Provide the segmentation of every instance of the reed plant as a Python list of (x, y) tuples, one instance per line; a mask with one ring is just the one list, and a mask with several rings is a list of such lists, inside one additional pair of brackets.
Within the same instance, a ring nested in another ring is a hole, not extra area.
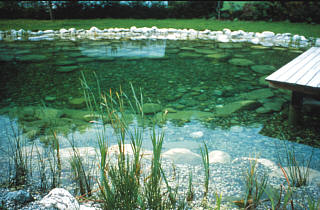
[(27, 147), (27, 139), (23, 138), (19, 129), (18, 130), (14, 129), (13, 125), (11, 125), (11, 129), (13, 133), (12, 137), (8, 139), (9, 143), (8, 152), (9, 160), (9, 164), (13, 168), (9, 167), (9, 178), (10, 176), (9, 185), (12, 186), (19, 186), (23, 185), (27, 183), (28, 175), (29, 177), (31, 172), (32, 174), (32, 168), (30, 164), (32, 160), (32, 152), (33, 148), (32, 146), (31, 151), (28, 151)]
[(291, 186), (294, 187), (299, 187), (307, 185), (309, 181), (310, 173), (310, 166), (313, 156), (313, 150), (311, 154), (308, 158), (302, 158), (299, 162), (294, 147), (288, 148), (288, 145), (284, 144), (284, 146), (285, 152), (284, 150), (285, 157), (283, 158), (280, 157), (280, 154), (278, 154), (278, 161), (280, 165), (287, 165), (287, 167), (282, 169), (286, 170), (285, 171)]
[(202, 160), (203, 165), (204, 169), (205, 178), (204, 185), (204, 201), (206, 200), (209, 189), (209, 177), (210, 173), (209, 162), (209, 155), (207, 146), (205, 142), (204, 143), (204, 147), (200, 149)]
[(92, 175), (92, 168), (90, 168), (90, 164), (87, 160), (87, 165), (85, 164), (83, 159), (80, 155), (78, 148), (75, 145), (74, 141), (70, 140), (69, 142), (70, 142), (72, 150), (72, 155), (69, 161), (71, 168), (71, 170), (73, 175), (73, 179), (76, 183), (79, 188), (80, 195), (83, 197), (87, 197), (92, 195), (93, 182)]
[(257, 159), (253, 160), (249, 159), (249, 166), (245, 174), (245, 193), (244, 198), (243, 200), (235, 201), (234, 203), (241, 207), (245, 208), (246, 209), (255, 209), (259, 206), (258, 205), (262, 203), (262, 197), (265, 192), (265, 189), (268, 183), (268, 177), (265, 173), (260, 178), (258, 177), (257, 168)]

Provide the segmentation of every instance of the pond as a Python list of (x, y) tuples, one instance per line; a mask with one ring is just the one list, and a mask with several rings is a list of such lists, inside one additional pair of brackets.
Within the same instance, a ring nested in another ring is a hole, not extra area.
[[(71, 147), (67, 138), (74, 138), (78, 147), (97, 147), (95, 133), (102, 123), (86, 118), (88, 114), (84, 91), (80, 80), (85, 76), (88, 85), (95, 93), (99, 89), (107, 93), (121, 90), (133, 99), (132, 87), (138, 96), (143, 95), (144, 104), (153, 104), (152, 111), (145, 111), (148, 120), (159, 119), (163, 111), (167, 110), (167, 121), (159, 126), (165, 131), (164, 152), (174, 148), (188, 149), (195, 154), (199, 154), (199, 148), (205, 141), (210, 151), (218, 150), (227, 153), (232, 164), (219, 164), (212, 166), (218, 175), (214, 178), (216, 183), (215, 187), (228, 196), (235, 196), (243, 189), (238, 178), (231, 178), (242, 173), (246, 165), (239, 160), (257, 155), (259, 158), (277, 162), (279, 154), (283, 154), (283, 145), (294, 146), (301, 160), (313, 154), (312, 168), (319, 170), (316, 166), (320, 159), (319, 141), (320, 137), (319, 122), (319, 115), (310, 114), (312, 107), (305, 107), (305, 120), (309, 124), (291, 128), (287, 121), (290, 92), (269, 88), (264, 78), (302, 53), (307, 49), (302, 49), (275, 47), (267, 47), (245, 43), (222, 43), (205, 40), (182, 41), (160, 40), (86, 40), (75, 41), (63, 40), (53, 41), (0, 41), (1, 82), (0, 80), (1, 97), (0, 101), (1, 127), (1, 147), (6, 146), (8, 132), (12, 123), (16, 129), (20, 129), (25, 137), (45, 143), (46, 136), (52, 135), (52, 129), (56, 132), (61, 140), (61, 148)], [(146, 126), (143, 144), (146, 150), (151, 150), (150, 128)], [(190, 158), (190, 169), (194, 170), (194, 160), (197, 160), (196, 166), (201, 165), (201, 159)], [(140, 124), (134, 116), (131, 121), (132, 128)], [(176, 155), (175, 162), (183, 167), (183, 160)], [(110, 144), (116, 144), (116, 139), (110, 136)], [(319, 192), (319, 188), (309, 190)], [(112, 134), (111, 127), (106, 125)], [(96, 86), (98, 80), (101, 87)], [(292, 140), (290, 142), (278, 139)]]

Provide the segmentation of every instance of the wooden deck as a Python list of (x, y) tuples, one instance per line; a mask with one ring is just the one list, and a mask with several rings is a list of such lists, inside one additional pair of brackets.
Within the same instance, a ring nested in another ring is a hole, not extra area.
[(320, 95), (320, 47), (313, 47), (308, 50), (284, 66), (272, 74), (265, 79), (269, 82), (270, 86), (280, 88), (287, 89), (298, 92), (306, 94), (315, 95)]
[(265, 80), (269, 82), (270, 86), (273, 87), (287, 89), (292, 91), (291, 101), (289, 109), (289, 122), (292, 124), (299, 124), (301, 120), (300, 112), (303, 104), (303, 98), (306, 96), (311, 96), (319, 100), (320, 100), (320, 47), (313, 47), (308, 50), (275, 72), (268, 76)]

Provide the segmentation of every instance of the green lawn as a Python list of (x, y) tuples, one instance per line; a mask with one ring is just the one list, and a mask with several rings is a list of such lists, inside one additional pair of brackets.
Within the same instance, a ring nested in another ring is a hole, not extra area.
[(213, 30), (221, 30), (225, 28), (228, 28), (232, 30), (243, 30), (249, 32), (253, 32), (272, 31), (276, 33), (283, 33), (290, 32), (288, 33), (303, 35), (307, 37), (320, 37), (320, 24), (313, 25), (305, 23), (275, 22), (253, 21), (223, 21), (199, 19), (165, 19), (161, 20), (155, 19), (84, 19), (57, 20), (54, 21), (46, 20), (16, 19), (18, 20), (0, 20), (0, 30), (16, 29), (17, 30), (22, 28), (26, 30), (34, 30), (32, 31), (50, 29), (57, 30), (55, 29), (65, 28), (88, 29), (93, 26), (95, 26), (101, 29), (114, 27), (125, 28), (130, 28), (131, 26), (142, 27), (149, 27), (156, 26), (159, 28), (175, 28), (179, 29), (188, 28), (186, 29), (192, 28), (198, 30), (202, 30), (206, 29)]

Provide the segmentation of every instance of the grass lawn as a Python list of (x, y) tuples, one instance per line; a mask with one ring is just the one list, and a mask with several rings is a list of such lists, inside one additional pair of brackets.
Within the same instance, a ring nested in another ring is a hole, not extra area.
[(181, 29), (185, 28), (189, 29), (192, 28), (196, 30), (202, 30), (207, 29), (215, 31), (225, 29), (223, 28), (228, 28), (233, 31), (242, 29), (241, 30), (249, 32), (253, 32), (272, 31), (276, 33), (283, 33), (290, 32), (288, 33), (303, 35), (307, 37), (320, 37), (320, 24), (313, 25), (305, 23), (276, 22), (254, 21), (223, 21), (199, 19), (164, 19), (160, 20), (156, 19), (77, 19), (55, 20), (54, 21), (46, 20), (17, 19), (15, 20), (0, 20), (0, 30), (19, 29), (31, 30), (35, 31), (40, 30), (52, 29), (55, 30), (63, 28), (67, 29), (71, 28), (82, 29), (88, 29), (95, 25), (99, 29), (119, 27), (120, 28), (130, 28), (131, 26), (142, 27), (150, 27), (155, 26), (159, 28), (174, 28)]

